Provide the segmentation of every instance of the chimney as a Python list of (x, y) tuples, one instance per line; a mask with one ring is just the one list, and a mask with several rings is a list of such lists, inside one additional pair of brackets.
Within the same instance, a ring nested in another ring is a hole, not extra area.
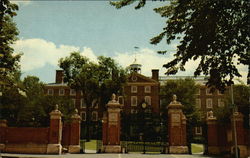
[(63, 70), (56, 70), (56, 83), (63, 83)]
[(159, 78), (159, 69), (152, 69), (152, 79), (156, 80), (157, 82)]

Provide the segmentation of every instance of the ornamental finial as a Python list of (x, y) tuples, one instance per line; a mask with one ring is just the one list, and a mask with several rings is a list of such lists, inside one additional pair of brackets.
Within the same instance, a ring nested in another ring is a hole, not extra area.
[(177, 101), (177, 97), (174, 93), (173, 98), (173, 102), (176, 102)]
[(116, 101), (116, 96), (113, 92), (112, 97), (112, 101)]

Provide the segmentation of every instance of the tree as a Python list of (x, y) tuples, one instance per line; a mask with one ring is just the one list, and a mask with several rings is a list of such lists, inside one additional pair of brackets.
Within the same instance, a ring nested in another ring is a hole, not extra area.
[[(209, 86), (214, 86), (218, 89), (224, 91), (226, 86), (233, 84), (233, 78), (241, 76), (236, 66), (238, 64), (250, 65), (250, 28), (250, 4), (248, 0), (173, 0), (169, 0), (165, 6), (153, 9), (155, 12), (166, 18), (166, 26), (160, 34), (152, 38), (150, 42), (152, 44), (158, 44), (166, 37), (166, 43), (169, 44), (175, 40), (179, 41), (178, 47), (173, 60), (163, 65), (167, 70), (166, 74), (169, 75), (175, 74), (180, 70), (185, 72), (185, 64), (190, 60), (198, 60), (199, 63), (194, 73), (195, 77), (203, 73), (203, 75), (210, 75), (207, 84)], [(117, 8), (121, 8), (132, 3), (136, 0), (122, 0), (109, 3)], [(146, 4), (146, 0), (139, 0), (139, 2), (135, 9), (139, 9)], [(165, 50), (158, 52), (164, 54), (168, 52)]]
[[(13, 86), (5, 90), (1, 98), (0, 111), (0, 119), (6, 119), (9, 126), (18, 126), (45, 127), (49, 125), (49, 120), (50, 118), (49, 113), (54, 109), (56, 104), (60, 105), (59, 106), (59, 110), (63, 113), (64, 121), (68, 121), (74, 110), (74, 107), (71, 99), (60, 96), (56, 97), (44, 95), (44, 83), (40, 82), (39, 78), (35, 76), (29, 76), (25, 77), (23, 81), (20, 80), (20, 75), (16, 74), (16, 79), (14, 83), (19, 85), (17, 86)], [(21, 95), (19, 91), (20, 91), (20, 87), (24, 91), (26, 95)]]
[(14, 50), (11, 46), (17, 39), (18, 31), (15, 24), (12, 19), (16, 14), (17, 9), (18, 11), (18, 6), (15, 4), (10, 3), (9, 0), (2, 0), (0, 3), (0, 85), (6, 85), (5, 87), (13, 86), (13, 75), (16, 73), (14, 72), (19, 70), (19, 65), (18, 63), (20, 58), (20, 54), (16, 55), (13, 54)]
[[(250, 87), (244, 84), (233, 85), (233, 90), (234, 104), (237, 108), (239, 112), (241, 112), (244, 116), (244, 126), (250, 128), (249, 125), (249, 115), (250, 111), (249, 110), (250, 104), (249, 100), (250, 92)], [(225, 106), (223, 107), (221, 107), (215, 110), (215, 114), (219, 121), (224, 122), (230, 122), (230, 117), (232, 114), (232, 110), (229, 110), (233, 108), (231, 99), (232, 99), (231, 91), (232, 90), (228, 89), (225, 94)]]
[(97, 106), (97, 104), (100, 108), (104, 109), (106, 104), (110, 99), (112, 93), (120, 93), (122, 88), (122, 84), (126, 82), (126, 71), (117, 65), (114, 60), (108, 57), (104, 57), (102, 56), (98, 57), (98, 63), (91, 62), (87, 57), (81, 56), (79, 52), (73, 52), (67, 57), (59, 59), (59, 65), (64, 71), (64, 81), (72, 88), (83, 93), (85, 104), (86, 102), (86, 120), (87, 140), (91, 139), (90, 138), (90, 130), (91, 112), (94, 107), (91, 105)]
[(165, 112), (167, 107), (172, 100), (174, 93), (177, 97), (178, 101), (179, 101), (184, 105), (183, 112), (186, 116), (187, 120), (187, 137), (189, 149), (190, 153), (191, 151), (191, 142), (193, 139), (193, 128), (201, 123), (201, 119), (200, 114), (195, 106), (195, 101), (196, 97), (195, 95), (198, 90), (198, 87), (193, 79), (185, 78), (187, 79), (170, 80), (166, 81), (162, 87), (161, 88), (160, 94), (162, 98), (161, 111)]

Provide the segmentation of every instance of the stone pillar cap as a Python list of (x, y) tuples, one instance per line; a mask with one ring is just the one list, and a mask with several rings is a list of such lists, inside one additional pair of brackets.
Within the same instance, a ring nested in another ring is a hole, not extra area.
[(113, 92), (111, 100), (108, 102), (107, 107), (121, 107), (121, 104), (116, 100), (116, 96)]
[(181, 108), (184, 106), (179, 102), (177, 101), (177, 97), (174, 93), (173, 98), (173, 99), (170, 103), (167, 108)]
[(75, 109), (73, 115), (70, 117), (73, 119), (81, 119), (80, 114), (79, 116), (78, 111), (79, 110)]
[(212, 110), (208, 112), (208, 115), (207, 120), (216, 120), (217, 118), (213, 115), (213, 111)]
[(50, 116), (55, 115), (62, 116), (61, 110), (60, 112), (58, 109), (58, 104), (55, 105), (55, 111), (54, 109), (51, 113), (50, 111)]

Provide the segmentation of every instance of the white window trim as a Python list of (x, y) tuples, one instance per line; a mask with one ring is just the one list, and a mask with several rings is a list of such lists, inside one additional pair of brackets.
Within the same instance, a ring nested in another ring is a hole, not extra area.
[[(97, 111), (93, 111), (92, 114), (92, 118), (91, 116), (92, 121), (98, 121), (98, 112)], [(93, 116), (95, 113), (96, 117), (94, 118)]]
[(224, 107), (225, 105), (224, 101), (222, 100), (224, 99), (219, 98), (218, 101), (218, 107)]
[[(74, 89), (70, 89), (70, 94), (71, 96), (75, 96), (76, 94), (76, 90)], [(74, 92), (74, 93), (73, 94), (73, 92)]]
[[(59, 90), (59, 96), (64, 96), (65, 94), (65, 89), (61, 88)], [(63, 91), (62, 95), (61, 92), (60, 94), (61, 90), (63, 90)]]
[[(213, 99), (212, 98), (208, 98), (207, 100), (206, 98), (206, 108), (208, 109), (212, 109), (213, 107)], [(211, 108), (208, 103), (209, 103), (209, 100), (211, 100)]]
[(145, 86), (144, 88), (144, 92), (147, 93), (151, 93), (151, 86)]
[(217, 90), (217, 94), (220, 95), (224, 95), (219, 91), (221, 90)]
[[(137, 96), (131, 96), (131, 106), (135, 106), (133, 107), (137, 106)], [(136, 104), (133, 104), (133, 98), (135, 98), (136, 102)]]
[[(131, 93), (137, 93), (137, 88), (139, 87), (135, 86), (131, 86)], [(134, 88), (135, 88), (135, 89), (134, 90)]]
[(86, 108), (86, 104), (84, 98), (81, 98), (81, 108)]
[[(47, 95), (53, 95), (54, 93), (54, 89), (51, 89), (51, 88), (47, 90)], [(49, 93), (51, 90), (51, 94)]]
[[(86, 121), (86, 112), (85, 112), (81, 112), (81, 116), (82, 121)], [(82, 117), (83, 115), (83, 113), (85, 114), (85, 118)]]
[[(144, 98), (145, 102), (149, 105), (151, 105), (151, 97), (149, 96), (145, 96)], [(149, 102), (148, 103), (146, 98), (149, 98)]]
[(212, 91), (210, 94), (210, 88), (206, 88), (206, 95), (212, 95)]
[[(198, 135), (202, 135), (202, 127), (198, 126), (200, 127), (195, 127), (195, 134)], [(200, 128), (200, 132), (198, 132), (198, 128)]]

